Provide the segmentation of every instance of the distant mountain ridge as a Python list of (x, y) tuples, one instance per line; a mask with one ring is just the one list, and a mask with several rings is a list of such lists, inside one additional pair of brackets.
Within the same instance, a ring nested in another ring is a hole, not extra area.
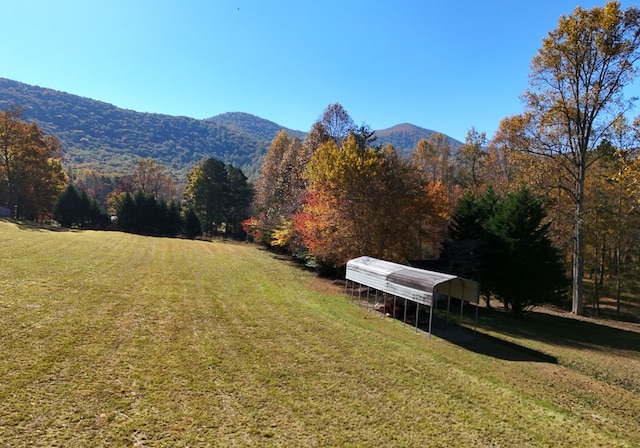
[[(391, 144), (401, 153), (406, 153), (412, 151), (421, 139), (427, 140), (433, 135), (438, 133), (438, 132), (407, 123), (402, 123), (389, 128), (376, 131), (377, 141), (376, 143)], [(463, 144), (459, 141), (445, 135), (450, 146), (455, 149)]]
[(121, 174), (131, 173), (139, 158), (151, 158), (165, 165), (178, 176), (183, 176), (202, 158), (215, 157), (239, 167), (250, 175), (255, 169), (268, 146), (268, 142), (214, 122), (185, 117), (137, 112), (119, 108), (110, 104), (54, 90), (29, 85), (5, 79), (0, 79), (0, 110), (15, 106), (23, 109), (22, 119), (29, 121), (34, 120), (48, 133), (58, 136), (62, 143), (65, 162), (79, 168), (86, 167), (94, 168), (104, 173)]
[(261, 140), (271, 142), (279, 131), (285, 129), (291, 135), (303, 139), (306, 134), (305, 132), (288, 129), (278, 124), (251, 114), (242, 112), (229, 112), (218, 115), (205, 119), (205, 121), (215, 123), (245, 133)]
[[(23, 109), (22, 120), (35, 121), (49, 134), (57, 135), (63, 145), (63, 161), (75, 168), (93, 168), (104, 174), (130, 174), (139, 158), (150, 158), (165, 165), (177, 176), (183, 178), (196, 163), (205, 157), (214, 157), (241, 168), (250, 178), (258, 175), (263, 157), (271, 141), (282, 128), (290, 134), (304, 139), (305, 132), (288, 129), (274, 122), (243, 112), (225, 113), (202, 120), (187, 117), (138, 112), (120, 108), (104, 102), (46, 88), (29, 85), (0, 77), (0, 110), (16, 107)], [(409, 153), (421, 138), (427, 138), (436, 132), (409, 124), (402, 124), (376, 132), (378, 145), (390, 143), (401, 153)], [(461, 143), (451, 138), (453, 147)]]

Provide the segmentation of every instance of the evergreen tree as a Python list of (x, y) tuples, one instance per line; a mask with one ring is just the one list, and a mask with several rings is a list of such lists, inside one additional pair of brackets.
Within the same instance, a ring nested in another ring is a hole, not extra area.
[(70, 184), (64, 192), (59, 197), (54, 207), (53, 211), (54, 219), (63, 227), (76, 227), (84, 229), (106, 229), (110, 221), (108, 215), (95, 199), (91, 199), (85, 191), (77, 189), (74, 185)]
[(470, 194), (465, 195), (459, 203), (449, 228), (450, 239), (444, 247), (443, 258), (452, 273), (479, 281), (482, 294), (489, 304), (491, 296), (498, 298), (516, 315), (531, 307), (544, 303), (558, 302), (564, 296), (567, 283), (562, 263), (560, 251), (554, 247), (548, 235), (549, 223), (545, 222), (546, 216), (542, 201), (524, 186), (502, 199), (490, 188), (478, 198)]
[(486, 302), (489, 307), (492, 290), (490, 285), (483, 277), (481, 253), (480, 249), (486, 236), (487, 223), (495, 212), (500, 200), (493, 189), (490, 187), (478, 198), (470, 192), (464, 195), (459, 202), (457, 207), (452, 216), (448, 231), (449, 239), (443, 244), (443, 257), (446, 261), (448, 270), (464, 277), (476, 279), (480, 284), (480, 294), (485, 297)]
[(214, 158), (208, 158), (200, 162), (189, 174), (184, 196), (184, 206), (188, 209), (192, 209), (197, 215), (203, 227), (204, 232), (210, 235), (215, 234), (224, 226), (226, 234), (233, 234), (241, 230), (241, 222), (249, 216), (248, 208), (252, 198), (252, 189), (248, 183), (245, 175), (239, 169)]
[(227, 182), (229, 190), (225, 198), (225, 234), (235, 236), (239, 236), (244, 232), (242, 228), (241, 223), (250, 216), (249, 210), (253, 196), (253, 190), (242, 170), (231, 165), (227, 165)]
[(481, 278), (511, 311), (517, 315), (528, 308), (544, 303), (557, 303), (564, 297), (568, 284), (561, 259), (561, 252), (554, 247), (548, 235), (549, 223), (545, 223), (546, 214), (541, 200), (533, 195), (528, 188), (522, 187), (515, 192), (510, 194), (501, 202), (487, 223), (486, 235), (482, 250), (482, 274)]
[[(182, 227), (182, 223), (181, 212), (180, 208), (179, 203), (175, 201), (172, 201), (167, 204), (166, 209), (164, 213), (163, 224), (163, 230), (162, 234), (165, 236), (175, 236), (181, 233)], [(162, 198), (159, 202), (165, 202)]]
[(184, 214), (182, 222), (182, 233), (185, 237), (190, 239), (194, 239), (202, 234), (202, 229), (200, 220), (196, 212), (192, 208), (188, 208)]
[(163, 198), (157, 199), (151, 194), (146, 194), (140, 190), (133, 197), (130, 193), (126, 193), (118, 203), (117, 208), (118, 226), (121, 231), (153, 236), (175, 236), (179, 234), (181, 229), (180, 208), (178, 204), (174, 201), (168, 204)]
[(69, 228), (78, 222), (78, 205), (80, 201), (80, 196), (76, 188), (70, 183), (67, 188), (60, 196), (54, 206), (53, 213), (54, 219), (63, 227)]
[(127, 192), (118, 202), (116, 208), (117, 224), (119, 229), (125, 232), (137, 232), (137, 226), (136, 205), (131, 194)]

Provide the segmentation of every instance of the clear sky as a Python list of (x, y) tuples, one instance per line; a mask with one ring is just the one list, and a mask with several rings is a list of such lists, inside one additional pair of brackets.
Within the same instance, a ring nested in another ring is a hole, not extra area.
[[(3, 2), (0, 14), (0, 30), (3, 40), (0, 62), (0, 77), (92, 98), (137, 111), (205, 118), (226, 112), (247, 112), (297, 130), (308, 131), (328, 105), (339, 101), (357, 123), (365, 123), (377, 130), (406, 122), (447, 134), (463, 141), (471, 126), (492, 136), (502, 118), (522, 111), (520, 96), (528, 86), (529, 64), (547, 33), (557, 27), (559, 16), (571, 14), (578, 4), (585, 8), (604, 5), (606, 1), (550, 0), (327, 0), (321, 1), (289, 0), (24, 0)], [(625, 8), (635, 3), (621, 2)]]

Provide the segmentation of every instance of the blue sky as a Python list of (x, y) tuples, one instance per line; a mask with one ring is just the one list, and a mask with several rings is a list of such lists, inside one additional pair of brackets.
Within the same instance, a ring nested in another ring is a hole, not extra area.
[[(502, 118), (522, 111), (520, 96), (528, 86), (529, 64), (548, 32), (556, 28), (559, 16), (570, 14), (579, 3), (584, 8), (604, 5), (605, 1), (551, 0), (381, 0), (377, 1), (327, 0), (320, 2), (297, 0), (25, 0), (4, 2), (0, 16), (0, 32), (3, 36), (0, 77), (80, 95), (132, 110), (204, 118), (226, 112), (247, 112), (297, 130), (307, 131), (329, 103), (340, 102), (356, 122), (380, 129), (407, 122), (463, 140), (471, 126), (492, 136)], [(624, 8), (634, 3), (622, 2)]]

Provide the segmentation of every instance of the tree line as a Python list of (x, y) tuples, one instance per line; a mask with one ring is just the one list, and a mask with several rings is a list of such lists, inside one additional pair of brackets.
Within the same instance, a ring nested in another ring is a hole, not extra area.
[(216, 157), (241, 168), (249, 176), (255, 173), (255, 162), (266, 147), (268, 139), (264, 140), (209, 119), (202, 120), (184, 117), (138, 112), (119, 108), (103, 102), (3, 79), (0, 83), (0, 97), (2, 104), (24, 105), (29, 108), (25, 112), (29, 119), (37, 121), (47, 133), (56, 135), (65, 147), (65, 164), (70, 165), (96, 168), (103, 173), (129, 173), (133, 171), (139, 158), (151, 158), (167, 167), (178, 179), (183, 180), (193, 166), (205, 157)]
[[(626, 115), (635, 100), (624, 95), (637, 74), (640, 51), (640, 11), (634, 7), (623, 10), (618, 2), (608, 2), (604, 7), (576, 8), (573, 14), (559, 18), (558, 27), (547, 35), (532, 62), (530, 89), (524, 93), (524, 113), (504, 118), (492, 139), (472, 128), (460, 150), (454, 150), (441, 135), (419, 142), (409, 158), (399, 158), (393, 147), (379, 147), (365, 125), (358, 127), (339, 104), (330, 105), (303, 140), (281, 133), (271, 142), (257, 183), (253, 217), (244, 224), (249, 233), (265, 244), (285, 250), (328, 271), (340, 270), (351, 256), (369, 255), (403, 262), (417, 258), (451, 259), (453, 249), (463, 259), (482, 261), (467, 273), (484, 283), (485, 291), (515, 310), (570, 295), (571, 311), (582, 315), (586, 297), (597, 313), (602, 293), (615, 297), (619, 315), (622, 296), (638, 293), (639, 229), (640, 164), (636, 150), (640, 132), (640, 117), (631, 121)], [(471, 204), (486, 202), (490, 190), (498, 199), (494, 217), (473, 216), (484, 223), (471, 241), (461, 241), (456, 221)], [(535, 260), (527, 257), (536, 253), (544, 269), (545, 292), (519, 285), (520, 303), (513, 303), (512, 285), (498, 285), (493, 277), (516, 269), (533, 279)], [(498, 263), (490, 248), (499, 248), (503, 262)], [(568, 288), (561, 287), (567, 277), (572, 280)], [(535, 290), (535, 301), (526, 294)], [(528, 222), (521, 210), (530, 214)]]
[(213, 158), (205, 158), (193, 168), (189, 174), (184, 192), (177, 193), (177, 180), (169, 173), (167, 168), (151, 159), (139, 159), (133, 173), (116, 179), (101, 174), (93, 170), (81, 170), (80, 174), (63, 170), (60, 146), (56, 137), (46, 135), (38, 125), (21, 121), (19, 109), (0, 112), (0, 159), (0, 203), (11, 217), (20, 220), (31, 220), (45, 222), (52, 219), (64, 227), (84, 229), (114, 229), (147, 235), (197, 237), (201, 235), (210, 236), (221, 234), (228, 237), (244, 238), (244, 231), (241, 224), (248, 216), (253, 190), (247, 178), (240, 169)]
[[(108, 208), (109, 224), (140, 233), (241, 236), (244, 232), (261, 243), (288, 253), (326, 273), (339, 273), (349, 258), (367, 255), (398, 261), (431, 259), (450, 270), (480, 280), (485, 296), (499, 299), (516, 313), (541, 302), (559, 301), (570, 290), (572, 312), (581, 314), (587, 297), (597, 313), (602, 295), (614, 293), (619, 313), (624, 295), (637, 294), (638, 285), (640, 164), (636, 150), (640, 131), (640, 120), (626, 117), (634, 100), (623, 95), (636, 76), (640, 47), (640, 11), (634, 7), (623, 10), (618, 2), (608, 2), (604, 7), (576, 8), (572, 15), (560, 17), (558, 28), (549, 33), (532, 62), (532, 70), (523, 113), (504, 118), (492, 139), (472, 127), (462, 147), (453, 149), (444, 136), (436, 134), (420, 142), (409, 156), (401, 157), (391, 145), (377, 145), (375, 135), (365, 123), (358, 126), (339, 103), (331, 104), (303, 138), (281, 131), (270, 144), (254, 189), (240, 169), (215, 159), (204, 159), (189, 173), (183, 193), (176, 193), (176, 181), (163, 166), (150, 159), (140, 159), (133, 174), (113, 179), (88, 170), (64, 173), (59, 155), (59, 143), (32, 124), (20, 123), (14, 110), (0, 114), (0, 200), (15, 218), (44, 219), (65, 210), (57, 198), (71, 197), (88, 216), (60, 219), (61, 224), (84, 227), (106, 222), (95, 217), (96, 202)], [(514, 269), (533, 283), (502, 283), (500, 277)], [(157, 220), (167, 220), (167, 228), (158, 229)], [(149, 224), (143, 217), (155, 216)]]

